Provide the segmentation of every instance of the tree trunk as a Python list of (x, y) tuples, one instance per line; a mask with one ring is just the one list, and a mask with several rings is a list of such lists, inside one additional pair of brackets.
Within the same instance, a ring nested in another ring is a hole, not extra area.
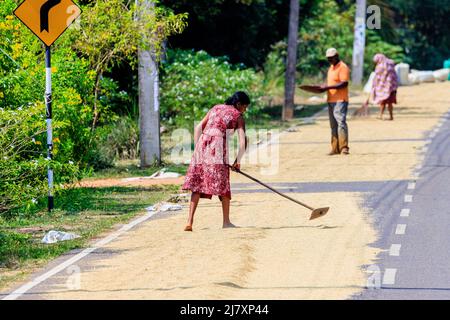
[(357, 3), (355, 19), (354, 40), (353, 54), (352, 69), (352, 80), (353, 84), (358, 85), (362, 85), (363, 75), (365, 44), (366, 15), (366, 0), (357, 0), (356, 3)]
[[(156, 163), (161, 164), (160, 137), (160, 122), (159, 99), (159, 80), (158, 65), (152, 51), (140, 49), (138, 53), (138, 58), (139, 62), (138, 69), (139, 93), (140, 149), (140, 156), (141, 168), (148, 167)], [(152, 10), (154, 3), (146, 0), (139, 0), (140, 6), (144, 6), (144, 10)]]
[(290, 3), (289, 29), (288, 32), (288, 48), (286, 73), (285, 82), (285, 100), (282, 117), (283, 120), (288, 120), (293, 118), (294, 110), (294, 105), (295, 89), (296, 85), (295, 80), (297, 59), (298, 41), (299, 15), (300, 6), (299, 5), (299, 0), (291, 0)]

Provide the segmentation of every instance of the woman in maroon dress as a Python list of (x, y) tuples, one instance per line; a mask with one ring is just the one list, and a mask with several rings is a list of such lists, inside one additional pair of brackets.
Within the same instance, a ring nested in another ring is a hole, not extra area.
[(223, 228), (234, 227), (229, 218), (230, 203), (231, 197), (229, 175), (228, 143), (227, 142), (228, 138), (237, 130), (239, 139), (239, 151), (236, 160), (232, 166), (232, 169), (240, 169), (240, 162), (245, 151), (246, 147), (245, 124), (243, 114), (250, 103), (250, 100), (247, 94), (243, 92), (237, 92), (223, 104), (214, 106), (195, 129), (194, 135), (195, 147), (194, 153), (183, 186), (183, 190), (188, 190), (192, 191), (189, 215), (185, 231), (192, 231), (194, 216), (200, 198), (206, 198), (211, 199), (213, 195), (217, 195), (222, 202), (223, 218)]

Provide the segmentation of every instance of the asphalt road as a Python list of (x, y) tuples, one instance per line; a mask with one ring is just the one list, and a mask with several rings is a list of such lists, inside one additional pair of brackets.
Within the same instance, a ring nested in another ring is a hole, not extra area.
[(450, 116), (450, 112), (442, 117), (438, 125), (428, 135), (429, 143), (422, 151), (424, 158), (422, 165), (416, 169), (414, 180), (393, 184), (389, 184), (367, 200), (369, 207), (373, 208), (374, 219), (381, 236), (379, 240), (374, 245), (383, 249), (376, 264), (366, 267), (369, 276), (368, 283), (368, 289), (352, 298), (357, 299), (385, 299), (389, 300), (404, 299), (450, 299)]

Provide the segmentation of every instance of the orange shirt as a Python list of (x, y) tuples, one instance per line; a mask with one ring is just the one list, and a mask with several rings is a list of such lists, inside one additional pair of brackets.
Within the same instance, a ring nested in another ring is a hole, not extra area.
[[(327, 82), (327, 86), (332, 86), (338, 84), (342, 82), (349, 81), (350, 77), (350, 70), (348, 66), (341, 60), (336, 66), (331, 65), (328, 71)], [(349, 101), (348, 87), (340, 89), (332, 89), (328, 90), (328, 97), (327, 101), (330, 103), (334, 103), (340, 101)]]

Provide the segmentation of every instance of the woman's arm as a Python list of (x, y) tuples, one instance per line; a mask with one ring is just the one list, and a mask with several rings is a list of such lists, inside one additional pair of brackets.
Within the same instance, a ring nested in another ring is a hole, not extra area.
[(247, 146), (247, 139), (245, 131), (245, 121), (242, 116), (238, 119), (238, 124), (237, 129), (239, 140), (239, 150), (235, 163), (233, 164), (233, 168), (239, 170), (240, 170), (240, 166), (241, 160), (243, 156), (245, 153)]
[(194, 144), (196, 145), (204, 129), (205, 128), (208, 121), (209, 116), (209, 112), (196, 127), (194, 131)]

